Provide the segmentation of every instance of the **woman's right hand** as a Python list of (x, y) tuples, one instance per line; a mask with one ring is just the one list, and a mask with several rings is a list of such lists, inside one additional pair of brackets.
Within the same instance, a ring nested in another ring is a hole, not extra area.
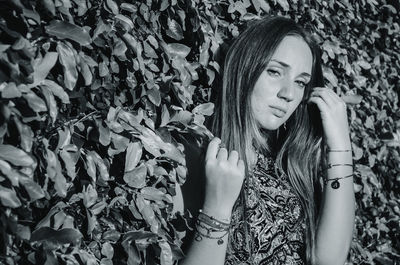
[(239, 159), (238, 152), (234, 150), (229, 153), (226, 148), (220, 148), (221, 139), (215, 137), (210, 142), (207, 149), (205, 160), (206, 186), (205, 193), (205, 199), (203, 209), (206, 213), (217, 218), (228, 219), (230, 218), (232, 209), (235, 202), (239, 195), (243, 183), (245, 172), (244, 160)]

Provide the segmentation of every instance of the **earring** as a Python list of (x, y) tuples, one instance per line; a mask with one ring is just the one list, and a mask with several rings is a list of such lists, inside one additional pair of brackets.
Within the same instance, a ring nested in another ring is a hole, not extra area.
[(286, 121), (283, 125), (284, 129), (286, 130), (287, 129), (286, 126)]

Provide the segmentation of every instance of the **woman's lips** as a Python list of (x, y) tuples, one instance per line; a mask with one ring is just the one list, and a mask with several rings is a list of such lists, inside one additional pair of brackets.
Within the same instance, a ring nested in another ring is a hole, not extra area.
[(272, 108), (272, 113), (276, 116), (280, 118), (284, 117), (287, 111), (284, 109), (278, 107), (270, 106), (271, 110)]

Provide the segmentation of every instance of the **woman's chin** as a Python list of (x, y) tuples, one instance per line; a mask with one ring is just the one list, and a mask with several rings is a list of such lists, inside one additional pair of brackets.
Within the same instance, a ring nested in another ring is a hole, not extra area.
[(274, 131), (280, 128), (283, 124), (283, 122), (277, 123), (271, 123), (271, 122), (267, 124), (261, 124), (261, 128), (264, 130), (270, 131)]

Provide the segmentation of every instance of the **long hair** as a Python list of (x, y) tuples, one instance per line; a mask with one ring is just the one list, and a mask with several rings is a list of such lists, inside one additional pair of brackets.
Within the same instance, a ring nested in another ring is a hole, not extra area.
[[(269, 152), (274, 151), (276, 155), (276, 164), (279, 170), (287, 175), (292, 186), (301, 203), (306, 222), (306, 258), (308, 263), (314, 263), (316, 219), (318, 214), (318, 205), (320, 193), (320, 188), (317, 174), (322, 155), (322, 126), (318, 109), (314, 106), (306, 103), (313, 87), (323, 86), (323, 78), (322, 74), (319, 49), (306, 31), (290, 19), (282, 17), (266, 17), (254, 22), (243, 31), (230, 47), (225, 58), (222, 80), (222, 88), (219, 93), (216, 104), (216, 110), (211, 129), (215, 135), (221, 137), (222, 142), (228, 150), (236, 150), (244, 161), (246, 165), (246, 175), (248, 175), (251, 166), (250, 154), (253, 147), (262, 152)], [(274, 141), (272, 134), (261, 129), (254, 118), (251, 107), (251, 97), (256, 81), (267, 66), (274, 52), (282, 40), (288, 35), (301, 37), (310, 47), (313, 59), (311, 76), (311, 80), (306, 87), (302, 101), (287, 122), (286, 130), (278, 130), (278, 141)]]

